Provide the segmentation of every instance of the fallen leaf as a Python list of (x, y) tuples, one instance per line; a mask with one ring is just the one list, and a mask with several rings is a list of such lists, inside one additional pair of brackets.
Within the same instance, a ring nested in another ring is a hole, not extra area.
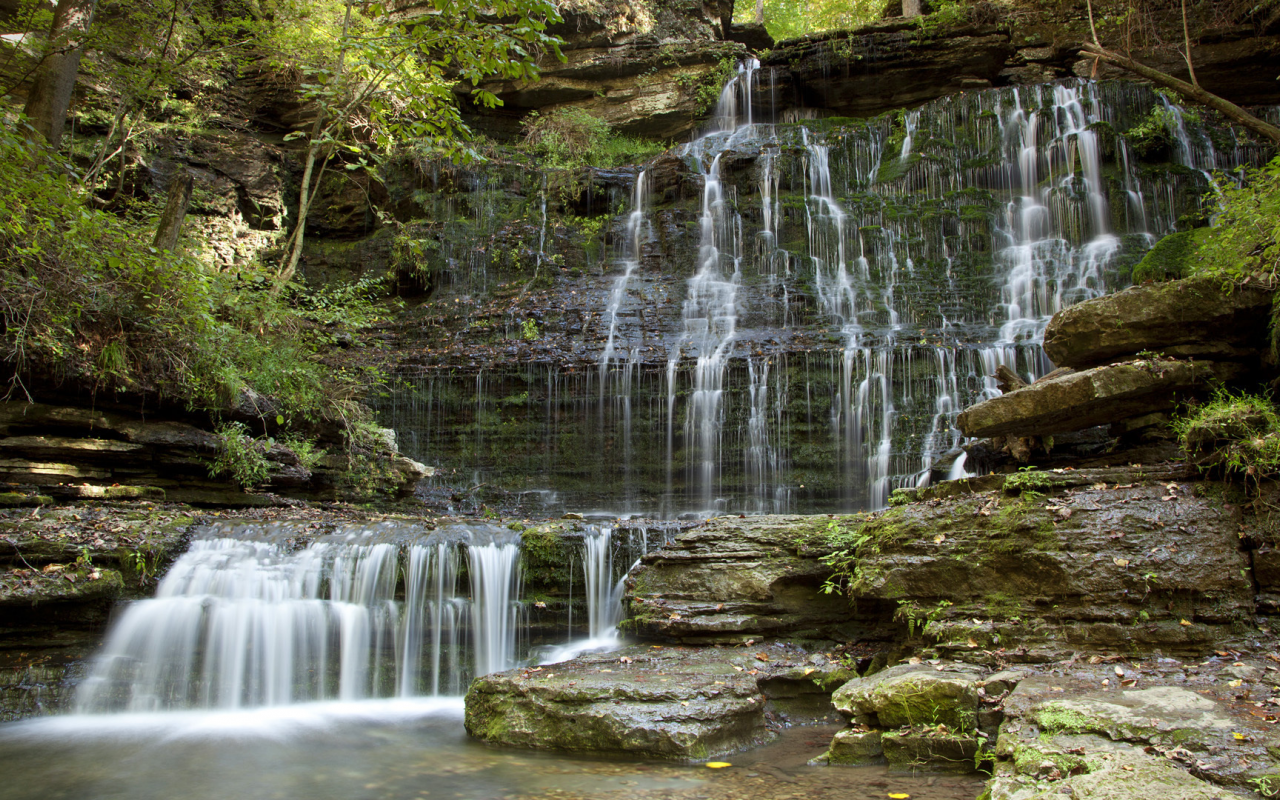
[(1122, 567), (1126, 567), (1130, 564), (1129, 560), (1116, 557), (1112, 560), (1117, 566)]
[(720, 769), (732, 766), (732, 764), (728, 762), (706, 762), (705, 765), (707, 768), (716, 769)]
[(762, 652), (756, 654), (755, 657), (758, 661), (767, 662), (770, 660), (768, 654)]
[(945, 534), (939, 534), (933, 537), (933, 541), (935, 544), (939, 544), (943, 542), (946, 538)]
[(687, 701), (683, 701), (682, 700), (681, 705), (685, 707), (689, 706), (689, 702)]
[(1185, 619), (1181, 619), (1179, 624), (1183, 626), (1191, 626), (1192, 624), (1191, 622)]
[(1123, 677), (1125, 673), (1121, 667), (1117, 666), (1114, 669), (1115, 674), (1120, 677)]
[(744, 668), (740, 666), (732, 666), (735, 671), (741, 672), (745, 669)]
[(811, 667), (806, 669), (802, 672), (805, 677), (811, 674), (816, 671), (816, 668)]
[(890, 793), (886, 796), (892, 800), (907, 800), (910, 798), (910, 794), (906, 793)]
[(1240, 679), (1229, 681), (1228, 686), (1233, 688), (1241, 686), (1244, 681)]

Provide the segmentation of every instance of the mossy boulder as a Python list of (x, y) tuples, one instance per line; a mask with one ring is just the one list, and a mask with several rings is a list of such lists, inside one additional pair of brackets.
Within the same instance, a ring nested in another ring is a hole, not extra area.
[(918, 725), (943, 725), (954, 731), (971, 731), (975, 729), (979, 699), (977, 683), (982, 677), (977, 673), (948, 667), (940, 668), (926, 664), (914, 665), (908, 664), (890, 668), (874, 675), (851, 680), (833, 694), (832, 701), (838, 711), (852, 718), (868, 718), (876, 727), (890, 728)]
[(1208, 232), (1209, 228), (1196, 228), (1190, 230), (1177, 232), (1160, 239), (1154, 247), (1146, 253), (1133, 271), (1133, 283), (1138, 284), (1149, 282), (1165, 282), (1185, 278), (1190, 271), (1191, 263), (1199, 244)]

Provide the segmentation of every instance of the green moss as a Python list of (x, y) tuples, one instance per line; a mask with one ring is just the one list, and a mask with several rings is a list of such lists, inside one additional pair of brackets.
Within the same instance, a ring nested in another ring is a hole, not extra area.
[(1082, 733), (1097, 729), (1097, 723), (1085, 714), (1056, 703), (1049, 703), (1035, 710), (1032, 715), (1037, 724), (1046, 732), (1051, 734), (1064, 733)]
[(1209, 228), (1196, 228), (1169, 235), (1160, 240), (1141, 260), (1134, 269), (1132, 277), (1134, 283), (1143, 283), (1148, 281), (1163, 282), (1184, 278), (1191, 272), (1192, 259), (1208, 232)]

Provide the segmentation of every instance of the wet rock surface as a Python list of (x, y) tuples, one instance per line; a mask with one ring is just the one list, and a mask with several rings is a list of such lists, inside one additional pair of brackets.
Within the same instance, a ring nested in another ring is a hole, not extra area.
[(842, 597), (821, 593), (821, 587), (831, 571), (820, 559), (831, 551), (820, 538), (830, 520), (824, 517), (781, 516), (748, 518), (726, 517), (714, 519), (682, 535), (670, 545), (643, 558), (641, 566), (628, 577), (629, 628), (641, 636), (679, 639), (689, 641), (738, 641), (751, 637), (784, 635), (825, 639), (851, 639), (859, 628), (853, 611)]

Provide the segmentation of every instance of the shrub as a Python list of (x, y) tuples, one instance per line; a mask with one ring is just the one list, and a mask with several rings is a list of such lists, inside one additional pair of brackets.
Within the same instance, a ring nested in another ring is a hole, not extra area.
[(1173, 428), (1184, 450), (1203, 470), (1219, 469), (1225, 477), (1240, 478), (1257, 488), (1262, 479), (1280, 474), (1280, 415), (1269, 398), (1242, 393), (1236, 394), (1224, 389), (1216, 393), (1213, 399), (1173, 422)]

